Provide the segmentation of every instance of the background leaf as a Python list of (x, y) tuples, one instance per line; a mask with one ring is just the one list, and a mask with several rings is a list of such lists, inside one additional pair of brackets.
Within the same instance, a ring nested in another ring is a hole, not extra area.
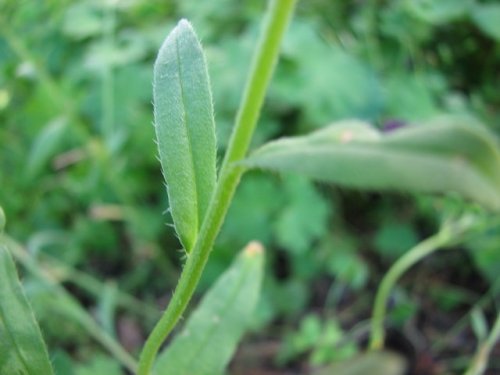
[(314, 375), (364, 375), (368, 373), (372, 375), (401, 375), (406, 372), (407, 364), (405, 359), (401, 355), (391, 352), (383, 351), (381, 352), (368, 352), (351, 359), (334, 364), (314, 373)]
[(5, 244), (0, 242), (0, 374), (49, 375), (53, 373), (44, 342), (39, 328), (18, 278), (14, 263)]
[(413, 14), (419, 18), (425, 21), (433, 24), (440, 25), (450, 22), (465, 16), (470, 8), (473, 2), (472, 0), (407, 0), (408, 7)]
[(158, 375), (218, 375), (222, 373), (253, 314), (259, 295), (263, 271), (263, 253), (262, 246), (258, 243), (254, 242), (249, 244), (231, 267), (220, 277), (215, 285), (206, 294), (199, 307), (195, 310), (182, 331), (159, 357), (155, 367)]
[(216, 144), (212, 100), (205, 60), (201, 46), (190, 24), (185, 20), (181, 20), (165, 41), (160, 49), (154, 68), (154, 117), (160, 158), (164, 175), (166, 180), (174, 224), (181, 241), (187, 252), (191, 249), (204, 216), (215, 185), (216, 177)]
[(476, 4), (473, 9), (472, 14), (472, 18), (475, 23), (484, 33), (488, 35), (494, 39), (498, 42), (500, 41), (500, 5), (491, 3), (492, 4)]
[(49, 123), (41, 132), (31, 148), (26, 169), (27, 176), (32, 178), (41, 171), (49, 159), (54, 154), (56, 149), (60, 146), (62, 139), (63, 141), (64, 134), (68, 126), (67, 118), (57, 118)]
[(443, 193), (453, 191), (493, 209), (500, 209), (500, 155), (494, 135), (479, 125), (465, 124), (449, 118), (444, 118), (425, 125), (408, 127), (388, 134), (379, 133), (369, 125), (356, 121), (343, 121), (306, 136), (293, 138), (285, 138), (267, 144), (251, 155), (245, 162), (248, 167), (268, 169), (283, 172), (293, 172), (303, 174), (311, 178), (332, 182), (351, 187), (370, 189), (389, 189)]

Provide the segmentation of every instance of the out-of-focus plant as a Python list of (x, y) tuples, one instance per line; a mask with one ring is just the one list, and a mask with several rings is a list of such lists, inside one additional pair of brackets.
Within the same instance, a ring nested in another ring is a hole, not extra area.
[[(148, 338), (136, 368), (139, 375), (161, 374), (212, 375), (224, 370), (254, 310), (259, 292), (262, 270), (262, 247), (255, 243), (250, 244), (207, 294), (182, 331), (156, 359), (160, 347), (181, 318), (195, 291), (234, 196), (237, 187), (245, 172), (255, 169), (280, 173), (302, 175), (308, 178), (358, 189), (386, 191), (390, 190), (445, 194), (451, 191), (493, 210), (500, 210), (500, 153), (497, 140), (489, 130), (471, 119), (454, 117), (438, 118), (417, 125), (407, 124), (395, 130), (381, 131), (367, 122), (359, 120), (341, 120), (305, 135), (286, 137), (267, 143), (248, 153), (264, 100), (278, 57), (282, 40), (295, 8), (296, 0), (272, 0), (270, 5), (235, 122), (221, 167), (217, 168), (216, 128), (211, 87), (202, 47), (190, 23), (182, 19), (165, 40), (159, 52), (154, 69), (154, 118), (160, 161), (166, 182), (171, 213), (175, 230), (183, 247), (186, 260), (176, 288), (167, 308)], [(0, 354), (0, 369), (13, 372), (21, 370), (29, 374), (51, 374), (52, 370), (35, 320), (23, 295), (5, 241), (2, 236), (2, 263), (6, 300), (1, 300), (2, 317), (1, 333), (10, 339), (18, 349), (12, 354)], [(388, 292), (403, 272), (424, 256), (443, 246), (459, 241), (476, 228), (475, 221), (464, 215), (450, 224), (445, 223), (442, 230), (403, 255), (385, 276), (375, 303), (372, 324), (372, 348), (380, 349), (384, 342), (383, 323)], [(123, 136), (113, 125), (113, 99), (110, 95), (112, 66), (104, 71), (102, 98), (110, 112), (103, 112), (101, 132), (106, 145), (105, 151), (94, 145), (89, 148), (106, 165), (108, 157), (123, 146)], [(277, 227), (278, 240), (298, 254), (311, 245), (308, 237), (314, 237), (316, 228), (296, 219), (302, 208), (297, 198), (284, 214), (280, 225), (305, 231), (293, 241)], [(40, 162), (51, 152), (43, 147), (55, 148), (64, 119), (48, 128), (35, 152), (29, 174), (38, 173)], [(441, 23), (442, 10), (422, 12), (417, 2), (411, 3), (416, 16)], [(314, 350), (316, 363), (321, 363), (328, 358), (322, 348), (306, 342), (290, 351)], [(486, 34), (496, 36), (496, 30), (487, 20), (487, 14), (475, 11), (474, 19)], [(499, 337), (496, 323), (483, 345), (478, 358), (488, 354), (493, 342)], [(106, 56), (116, 64), (124, 54), (140, 54), (140, 46)], [(85, 32), (75, 30), (68, 23), (66, 32), (81, 38), (95, 31), (90, 21)], [(113, 10), (105, 14), (110, 26), (103, 38), (104, 44), (112, 40)], [(308, 191), (307, 185), (297, 179), (290, 183), (290, 193)], [(341, 332), (327, 325), (327, 344), (335, 344)], [(310, 334), (308, 326), (317, 328), (317, 320), (305, 321), (304, 337)], [(339, 67), (348, 64), (350, 59), (340, 56)], [(114, 176), (113, 186), (127, 196)], [(28, 53), (11, 35), (21, 54)], [(46, 89), (52, 90), (51, 80), (45, 80)], [(135, 372), (136, 365), (133, 360), (127, 367)], [(20, 305), (19, 311), (2, 308)], [(19, 325), (18, 315), (29, 324)], [(68, 116), (74, 119), (75, 114), (68, 109)], [(112, 210), (106, 214), (122, 215)]]

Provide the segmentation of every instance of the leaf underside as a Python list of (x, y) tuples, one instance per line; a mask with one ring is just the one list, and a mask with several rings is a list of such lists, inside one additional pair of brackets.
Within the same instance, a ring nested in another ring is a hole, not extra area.
[(187, 251), (191, 250), (204, 217), (216, 182), (216, 142), (212, 98), (204, 55), (199, 40), (188, 21), (182, 19), (167, 38), (160, 49), (154, 68), (154, 115), (159, 154), (163, 172), (166, 182), (173, 222), (182, 244)]
[(15, 265), (5, 245), (0, 242), (0, 374), (45, 375), (52, 375), (53, 372), (42, 336), (34, 315), (19, 281)]
[(382, 133), (368, 124), (356, 120), (337, 123), (305, 136), (292, 138), (284, 138), (267, 144), (257, 150), (242, 163), (249, 168), (260, 168), (280, 172), (289, 172), (302, 174), (315, 179), (355, 188), (440, 193), (454, 192), (494, 210), (500, 209), (500, 155), (497, 141), (494, 135), (485, 128), (477, 124), (468, 124), (447, 117), (419, 126), (410, 126), (388, 133)]
[(222, 374), (234, 351), (255, 309), (260, 291), (263, 272), (263, 254), (261, 246), (256, 243), (250, 243), (229, 269), (219, 278), (215, 284), (205, 295), (201, 303), (188, 320), (183, 330), (177, 335), (173, 341), (159, 356), (155, 367), (157, 375), (218, 375)]

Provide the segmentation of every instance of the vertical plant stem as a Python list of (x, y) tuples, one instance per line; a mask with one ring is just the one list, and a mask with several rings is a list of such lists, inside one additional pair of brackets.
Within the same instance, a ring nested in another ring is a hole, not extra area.
[(370, 349), (376, 350), (383, 348), (385, 337), (384, 323), (387, 305), (390, 293), (397, 281), (406, 271), (423, 258), (449, 243), (451, 239), (451, 232), (444, 228), (436, 234), (419, 243), (400, 258), (396, 262), (385, 275), (376, 294), (372, 315), (371, 326)]
[(164, 314), (154, 328), (146, 342), (140, 357), (138, 375), (150, 375), (157, 352), (165, 339), (177, 323), (188, 304), (198, 283), (228, 209), (236, 188), (244, 171), (242, 167), (232, 165), (246, 155), (260, 112), (271, 77), (278, 59), (281, 41), (293, 14), (297, 0), (273, 0), (270, 4), (259, 43), (257, 48), (232, 135), (222, 166), (218, 183), (194, 247), (186, 262), (173, 296)]
[(468, 369), (464, 375), (482, 375), (486, 369), (489, 357), (494, 346), (500, 339), (500, 313), (498, 313), (496, 320), (492, 329), (488, 337), (485, 342), (480, 345)]

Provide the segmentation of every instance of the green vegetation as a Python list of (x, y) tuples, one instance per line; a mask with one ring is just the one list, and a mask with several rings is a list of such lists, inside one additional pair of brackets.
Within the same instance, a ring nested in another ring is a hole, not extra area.
[[(375, 2), (272, 0), (267, 7), (264, 1), (77, 1), (19, 2), (0, 1), (0, 141), (3, 147), (0, 162), (0, 260), (2, 297), (0, 307), (0, 373), (45, 374), (243, 374), (272, 368), (319, 375), (373, 372), (402, 374), (408, 366), (415, 372), (481, 374), (498, 368), (500, 269), (500, 221), (500, 149), (495, 126), (499, 120), (500, 6), (493, 2), (474, 0), (415, 0)], [(165, 339), (179, 324), (182, 328), (162, 349)]]

